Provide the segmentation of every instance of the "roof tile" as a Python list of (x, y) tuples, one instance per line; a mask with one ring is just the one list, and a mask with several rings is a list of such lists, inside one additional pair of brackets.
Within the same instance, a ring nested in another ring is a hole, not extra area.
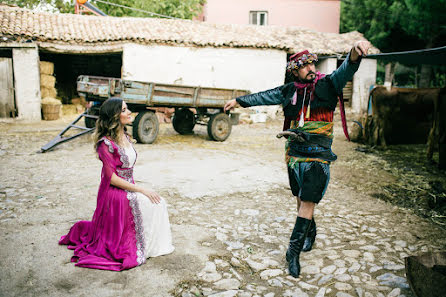
[[(149, 18), (140, 18), (80, 15), (70, 14), (57, 14), (42, 12), (36, 12), (14, 6), (0, 4), (0, 35), (9, 37), (13, 36), (20, 40), (33, 39), (42, 47), (57, 47), (68, 51), (72, 50), (81, 51), (88, 48), (90, 52), (107, 50), (114, 46), (122, 47), (122, 43), (135, 42), (142, 44), (162, 44), (194, 46), (265, 48), (284, 50), (291, 53), (307, 49), (320, 55), (344, 54), (348, 52), (355, 41), (360, 39), (365, 40), (362, 34), (355, 32), (340, 34), (318, 32), (298, 27), (263, 26), (226, 24), (214, 24), (188, 20)], [(378, 49), (372, 48), (370, 53), (379, 53)]]

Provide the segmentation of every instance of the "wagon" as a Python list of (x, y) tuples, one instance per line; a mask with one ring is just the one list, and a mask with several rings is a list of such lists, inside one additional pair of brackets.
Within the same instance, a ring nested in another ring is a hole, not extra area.
[[(153, 143), (157, 137), (159, 130), (158, 118), (155, 114), (155, 108), (162, 107), (174, 107), (175, 111), (172, 120), (173, 128), (180, 134), (192, 134), (195, 124), (207, 125), (207, 131), (210, 138), (216, 141), (225, 141), (231, 134), (232, 122), (236, 121), (236, 116), (224, 113), (223, 108), (227, 101), (249, 93), (249, 91), (234, 89), (211, 88), (164, 84), (160, 84), (152, 82), (139, 82), (114, 78), (80, 75), (77, 81), (77, 90), (80, 96), (85, 97), (87, 101), (95, 101), (94, 105), (87, 110), (88, 115), (98, 115), (99, 108), (102, 102), (111, 97), (120, 97), (126, 102), (130, 110), (138, 113), (133, 124), (133, 137), (140, 143)], [(86, 116), (85, 123), (87, 127), (93, 127), (95, 119)]]
[[(77, 80), (77, 92), (88, 101), (90, 107), (52, 140), (41, 148), (41, 152), (47, 152), (59, 144), (93, 131), (99, 114), (100, 107), (105, 100), (112, 97), (120, 97), (126, 102), (132, 112), (138, 113), (133, 123), (133, 136), (138, 142), (148, 144), (153, 143), (157, 138), (159, 131), (159, 121), (155, 113), (157, 108), (168, 107), (175, 108), (172, 122), (174, 130), (181, 134), (191, 134), (196, 124), (207, 125), (207, 131), (210, 138), (215, 141), (224, 141), (230, 136), (232, 125), (238, 122), (237, 114), (225, 113), (223, 109), (226, 102), (232, 99), (250, 93), (245, 90), (198, 87), (167, 84), (160, 84), (152, 82), (140, 82), (107, 77), (80, 75)], [(80, 133), (67, 137), (63, 136), (71, 128), (81, 129)], [(85, 121), (85, 127), (76, 124), (83, 117)]]

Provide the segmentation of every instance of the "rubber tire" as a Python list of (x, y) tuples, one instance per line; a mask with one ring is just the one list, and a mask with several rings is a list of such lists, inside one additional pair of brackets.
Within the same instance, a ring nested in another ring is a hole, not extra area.
[(133, 137), (140, 143), (149, 144), (153, 143), (156, 139), (158, 135), (159, 131), (159, 123), (158, 118), (155, 112), (149, 111), (143, 111), (138, 113), (133, 123)]
[(207, 129), (209, 137), (213, 140), (222, 142), (226, 140), (229, 136), (231, 132), (232, 128), (232, 126), (230, 118), (227, 114), (223, 113), (219, 113), (211, 116), (208, 125)]
[[(85, 126), (88, 128), (94, 128), (96, 125), (96, 119), (88, 118), (89, 117), (84, 117)], [(86, 113), (90, 115), (99, 115), (99, 108), (95, 107), (91, 107), (87, 109), (86, 108)]]
[(195, 117), (194, 113), (187, 108), (183, 108), (175, 111), (172, 121), (172, 123), (174, 130), (178, 133), (183, 135), (188, 134), (192, 134), (195, 124)]

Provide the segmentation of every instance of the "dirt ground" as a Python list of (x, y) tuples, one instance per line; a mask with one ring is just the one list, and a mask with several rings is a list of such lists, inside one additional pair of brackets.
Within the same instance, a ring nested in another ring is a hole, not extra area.
[[(446, 249), (446, 237), (444, 203), (445, 174), (422, 161), (422, 146), (400, 147), (381, 150), (346, 142), (338, 123), (335, 133), (334, 151), (339, 158), (332, 166), (330, 187), (315, 214), (320, 223), (316, 247), (301, 260), (307, 268), (298, 280), (287, 277), (284, 253), (295, 216), (295, 202), (290, 194), (283, 156), (283, 140), (274, 136), (282, 127), (280, 120), (259, 124), (234, 126), (231, 136), (223, 143), (210, 141), (203, 126), (195, 127), (195, 135), (177, 135), (169, 124), (162, 124), (158, 139), (152, 145), (136, 144), (138, 158), (135, 168), (135, 181), (156, 190), (168, 201), (175, 250), (173, 254), (148, 260), (144, 265), (120, 273), (79, 268), (70, 263), (72, 252), (57, 244), (59, 237), (65, 234), (75, 221), (91, 219), (95, 207), (101, 167), (88, 136), (83, 136), (44, 154), (38, 152), (42, 146), (54, 137), (74, 117), (70, 116), (55, 121), (33, 124), (0, 122), (0, 296), (201, 296), (325, 296), (413, 296), (406, 283), (403, 264), (405, 256)], [(260, 269), (254, 263), (266, 263), (267, 258), (275, 263)], [(212, 281), (205, 275), (221, 275)], [(332, 266), (337, 267), (338, 274), (329, 272)], [(389, 275), (393, 282), (385, 282)]]

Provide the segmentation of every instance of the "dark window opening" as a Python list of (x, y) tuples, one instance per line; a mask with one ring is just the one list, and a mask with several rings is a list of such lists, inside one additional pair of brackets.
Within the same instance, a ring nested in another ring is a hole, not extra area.
[(57, 91), (57, 97), (62, 99), (62, 103), (67, 104), (71, 104), (71, 99), (79, 97), (76, 88), (77, 79), (79, 75), (86, 75), (121, 78), (122, 58), (122, 53), (98, 54), (57, 54), (40, 52), (40, 61), (46, 61), (54, 63), (54, 75), (56, 79), (55, 87)]
[(0, 57), (5, 58), (12, 58), (12, 49), (1, 49), (0, 47)]

